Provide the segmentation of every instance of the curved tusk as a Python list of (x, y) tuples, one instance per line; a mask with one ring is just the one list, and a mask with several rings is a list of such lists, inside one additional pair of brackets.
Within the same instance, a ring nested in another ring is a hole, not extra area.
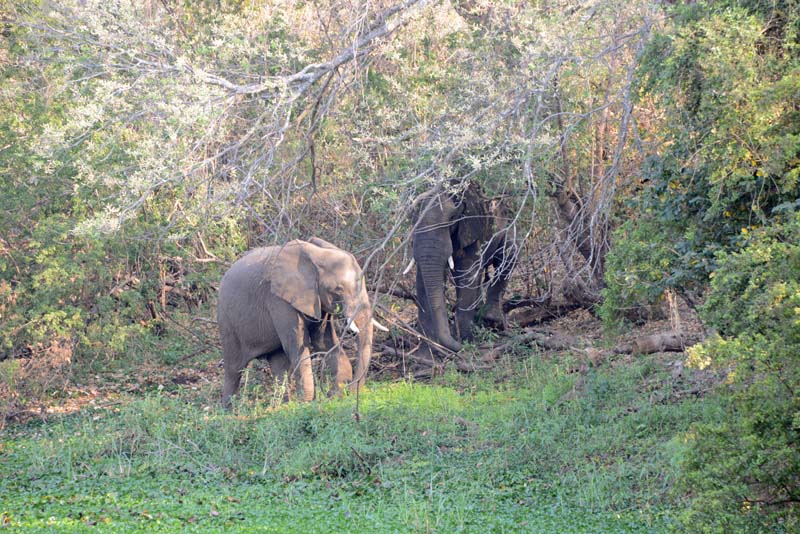
[(389, 332), (389, 329), (384, 326), (377, 321), (373, 318), (372, 321), (373, 326), (379, 330), (383, 332)]
[(404, 275), (408, 274), (413, 267), (415, 263), (415, 259), (412, 257), (408, 265), (402, 273)]
[(448, 264), (451, 270), (454, 270), (455, 266), (454, 265), (454, 261), (452, 255), (448, 257)]
[(351, 321), (348, 326), (348, 327), (353, 333), (357, 334), (361, 333), (360, 332), (359, 328), (355, 325), (355, 323)]

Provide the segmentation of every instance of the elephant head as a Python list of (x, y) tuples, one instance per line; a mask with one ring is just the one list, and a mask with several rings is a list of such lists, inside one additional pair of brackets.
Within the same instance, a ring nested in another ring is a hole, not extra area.
[(460, 191), (432, 191), (420, 195), (415, 202), (413, 240), (413, 257), (417, 265), (417, 287), (419, 308), (419, 323), (425, 335), (446, 348), (455, 351), (460, 350), (462, 344), (452, 336), (448, 323), (444, 290), (447, 267), (457, 272), (457, 288), (474, 286), (475, 273), (469, 275), (481, 242), (491, 236), (491, 219), (486, 215), (485, 201), (475, 186), (468, 186)]
[(299, 312), (316, 321), (320, 321), (325, 313), (344, 316), (348, 328), (357, 335), (357, 354), (354, 378), (350, 385), (351, 389), (364, 384), (371, 357), (374, 324), (370, 302), (363, 273), (357, 261), (353, 255), (319, 238), (312, 238), (309, 242), (295, 241), (289, 243), (281, 249), (276, 260), (283, 268), (271, 270), (271, 289), (274, 294), (289, 303)]

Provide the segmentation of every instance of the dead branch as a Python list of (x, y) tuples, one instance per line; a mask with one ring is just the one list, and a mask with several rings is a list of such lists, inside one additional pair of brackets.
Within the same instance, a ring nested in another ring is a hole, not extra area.
[(214, 348), (214, 346), (204, 346), (186, 355), (180, 357), (177, 361), (182, 362), (188, 360), (206, 352)]
[(532, 296), (517, 298), (513, 298), (508, 300), (503, 303), (503, 311), (507, 313), (515, 309), (526, 307), (546, 307), (550, 305), (551, 299), (551, 295), (547, 295), (538, 297), (530, 297)]
[(393, 6), (382, 13), (372, 27), (347, 48), (330, 61), (308, 65), (299, 72), (286, 76), (273, 76), (260, 83), (243, 85), (239, 85), (219, 76), (204, 72), (202, 69), (189, 67), (194, 76), (206, 83), (219, 86), (237, 95), (254, 95), (272, 92), (278, 94), (287, 91), (292, 94), (291, 100), (295, 100), (301, 96), (320, 79), (346, 63), (360, 58), (368, 53), (376, 46), (376, 42), (408, 23), (417, 10), (435, 2), (435, 0), (407, 0), (401, 4)]
[(517, 315), (515, 322), (522, 327), (527, 327), (542, 324), (557, 319), (566, 315), (573, 311), (584, 307), (582, 304), (574, 302), (568, 304), (547, 306), (532, 310), (528, 310)]
[[(379, 303), (376, 303), (375, 308), (376, 310), (380, 309), (383, 314), (380, 318), (382, 321), (386, 322), (411, 335), (415, 338), (421, 341), (425, 341), (429, 346), (446, 355), (456, 354), (446, 347), (439, 344), (435, 341), (427, 337), (404, 321), (395, 314)], [(393, 316), (392, 320), (387, 319), (389, 315)]]
[[(526, 329), (525, 333), (513, 337), (504, 343), (486, 351), (481, 358), (481, 362), (490, 362), (495, 360), (503, 354), (508, 351), (519, 345), (535, 344), (547, 350), (551, 350), (555, 351), (566, 350), (583, 345), (582, 341), (576, 337), (558, 334), (559, 335), (552, 335), (544, 332)], [(483, 349), (489, 348), (487, 347), (480, 347)]]
[(410, 290), (399, 284), (394, 287), (382, 287), (377, 290), (377, 294), (383, 294), (388, 295), (417, 303), (416, 295), (411, 292)]

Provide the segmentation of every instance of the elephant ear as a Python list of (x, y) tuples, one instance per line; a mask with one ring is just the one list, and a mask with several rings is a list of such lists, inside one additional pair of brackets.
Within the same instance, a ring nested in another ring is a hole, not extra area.
[(491, 222), (487, 210), (487, 203), (477, 186), (470, 184), (464, 191), (460, 200), (460, 214), (456, 223), (456, 236), (458, 248), (465, 248), (473, 243), (481, 241), (486, 241), (492, 234)]
[(306, 249), (308, 245), (301, 241), (291, 241), (282, 248), (270, 266), (270, 280), (272, 293), (291, 304), (297, 310), (304, 314), (317, 320), (321, 319), (321, 306), (318, 287), (318, 270)]

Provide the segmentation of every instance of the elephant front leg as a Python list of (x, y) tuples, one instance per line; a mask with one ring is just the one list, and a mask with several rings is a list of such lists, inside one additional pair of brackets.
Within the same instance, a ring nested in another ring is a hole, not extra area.
[(314, 399), (315, 393), (315, 389), (311, 361), (311, 354), (307, 346), (304, 343), (296, 353), (296, 357), (290, 360), (293, 370), (293, 380), (297, 387), (297, 394), (298, 398), (304, 401), (310, 401)]
[(353, 370), (349, 359), (342, 347), (339, 339), (336, 333), (333, 320), (331, 319), (326, 330), (326, 342), (331, 349), (328, 354), (329, 363), (335, 386), (331, 393), (336, 394), (340, 393), (342, 389), (347, 387), (353, 380)]
[(515, 265), (516, 253), (516, 245), (512, 242), (508, 242), (504, 233), (501, 240), (496, 236), (492, 244), (497, 240), (494, 251), (492, 252), (491, 261), (494, 271), (489, 279), (484, 316), (484, 320), (492, 326), (503, 330), (507, 329), (507, 320), (502, 308), (502, 298), (505, 292), (510, 277)]
[(489, 286), (487, 290), (487, 298), (483, 314), (483, 319), (491, 326), (498, 329), (503, 330), (507, 329), (507, 320), (502, 308), (502, 299), (508, 280), (507, 278), (501, 278), (495, 269), (494, 276), (490, 279)]
[(346, 354), (343, 350), (337, 350), (335, 349), (330, 351), (326, 357), (326, 365), (330, 371), (334, 383), (327, 395), (334, 396), (340, 395), (343, 389), (347, 388), (350, 383), (353, 379), (353, 371), (352, 366)]
[(456, 322), (461, 340), (469, 341), (473, 339), (473, 326), (477, 310), (479, 306), (481, 274), (479, 245), (475, 243), (455, 254), (455, 269), (454, 276), (456, 288)]
[(279, 337), (284, 351), (288, 357), (290, 366), (290, 375), (296, 387), (298, 398), (305, 401), (313, 400), (315, 394), (310, 352), (311, 340), (303, 317), (286, 303), (287, 310), (270, 310)]
[(291, 398), (290, 372), (291, 368), (290, 358), (282, 351), (280, 350), (273, 353), (268, 357), (268, 361), (273, 378), (275, 383), (278, 388), (283, 390), (283, 401), (288, 402)]

